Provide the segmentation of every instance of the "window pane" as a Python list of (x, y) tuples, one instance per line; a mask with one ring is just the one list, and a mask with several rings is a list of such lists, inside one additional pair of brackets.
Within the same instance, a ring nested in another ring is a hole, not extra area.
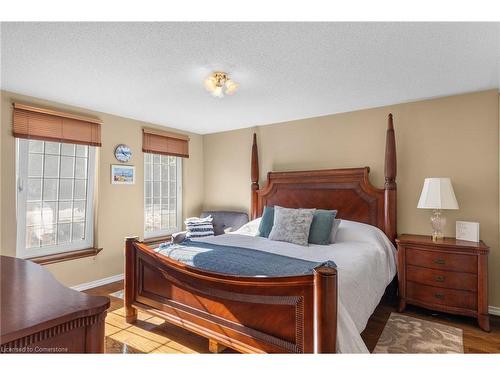
[(41, 200), (42, 184), (42, 179), (38, 178), (28, 178), (28, 188), (27, 199), (30, 200)]
[(70, 222), (72, 219), (72, 202), (70, 201), (68, 202), (59, 202), (59, 206), (58, 221), (61, 222)]
[(59, 173), (59, 156), (51, 155), (45, 155), (44, 166), (44, 176), (47, 177), (53, 177), (57, 178)]
[(149, 181), (145, 182), (145, 197), (147, 198), (151, 198), (152, 196), (152, 182), (147, 182)]
[(155, 181), (159, 181), (161, 178), (161, 165), (159, 164), (153, 164), (153, 180)]
[(75, 146), (76, 145), (72, 144), (63, 143), (61, 146), (61, 155), (74, 156), (75, 154)]
[(74, 191), (74, 199), (85, 199), (86, 197), (86, 180), (75, 180)]
[(28, 176), (31, 177), (40, 177), (42, 176), (43, 168), (42, 169), (43, 163), (43, 154), (30, 154), (28, 157)]
[(39, 227), (27, 227), (26, 230), (26, 248), (40, 247), (40, 236), (41, 228)]
[(170, 226), (175, 228), (175, 227), (179, 226), (177, 224), (177, 216), (175, 212), (174, 213), (170, 213)]
[(58, 179), (44, 179), (43, 184), (43, 200), (57, 200), (57, 193)]
[(168, 165), (161, 165), (161, 180), (164, 181), (168, 181), (169, 168)]
[(43, 141), (33, 140), (29, 140), (29, 152), (32, 153), (43, 153), (44, 149), (44, 143)]
[(85, 238), (84, 234), (84, 230), (85, 226), (83, 222), (79, 222), (77, 223), (73, 223), (72, 230), (72, 240), (75, 241), (83, 240)]
[(87, 159), (81, 158), (76, 158), (75, 177), (76, 178), (87, 178)]
[(45, 142), (45, 154), (51, 154), (58, 155), (60, 152), (60, 143), (54, 142)]
[(87, 157), (88, 155), (88, 146), (80, 145), (76, 145), (76, 156), (81, 157)]
[(176, 210), (176, 200), (175, 198), (171, 198), (170, 200), (169, 198), (169, 206), (171, 210)]
[(150, 163), (151, 161), (151, 154), (149, 153), (144, 153), (144, 159), (145, 163)]
[(169, 222), (169, 215), (163, 215), (162, 213), (161, 218), (161, 228), (168, 228), (170, 227)]
[(71, 179), (61, 179), (59, 182), (60, 186), (59, 195), (59, 199), (62, 200), (66, 200), (73, 199), (73, 180)]
[(28, 202), (26, 205), (27, 212), (26, 213), (26, 225), (41, 225), (41, 204), (40, 202), (36, 202), (32, 203)]
[(153, 154), (153, 162), (156, 163), (161, 163), (161, 155), (157, 154)]
[(67, 178), (71, 178), (73, 177), (74, 169), (74, 158), (72, 157), (61, 156), (61, 166), (60, 177)]
[(160, 198), (161, 196), (161, 187), (160, 182), (153, 182), (153, 197), (157, 197)]
[(73, 206), (73, 219), (74, 221), (78, 221), (85, 220), (85, 201), (74, 201)]
[(152, 164), (148, 164), (150, 163), (146, 164), (145, 165), (145, 180), (148, 181), (152, 180)]
[(65, 224), (58, 224), (57, 235), (57, 241), (59, 244), (66, 243), (70, 242), (71, 238), (71, 225), (72, 224), (69, 223)]
[(176, 195), (176, 190), (177, 186), (175, 182), (170, 182), (169, 196), (171, 197), (175, 197)]
[(167, 182), (161, 182), (161, 196), (163, 197), (167, 197), (169, 193), (169, 183)]
[(43, 202), (42, 209), (42, 221), (43, 225), (52, 224), (52, 223), (56, 223), (57, 219), (57, 212), (56, 210), (57, 206), (57, 202)]
[(54, 225), (49, 225), (51, 226), (46, 226), (42, 228), (41, 242), (41, 246), (47, 246), (54, 245), (56, 242), (56, 226)]

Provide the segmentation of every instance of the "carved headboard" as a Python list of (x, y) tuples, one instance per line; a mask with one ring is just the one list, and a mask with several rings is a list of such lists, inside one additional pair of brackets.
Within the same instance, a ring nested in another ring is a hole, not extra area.
[(390, 240), (394, 242), (396, 238), (396, 160), (395, 139), (392, 114), (389, 114), (386, 136), (385, 169), (385, 184), (383, 189), (374, 187), (369, 180), (369, 167), (344, 169), (336, 169), (289, 172), (269, 172), (267, 176), (267, 185), (259, 190), (258, 152), (255, 133), (253, 138), (252, 155), (252, 198), (251, 213), (252, 219), (261, 216), (264, 206), (272, 206), (276, 205), (292, 208), (310, 208), (337, 209), (339, 218), (367, 223), (378, 227), (383, 230)]

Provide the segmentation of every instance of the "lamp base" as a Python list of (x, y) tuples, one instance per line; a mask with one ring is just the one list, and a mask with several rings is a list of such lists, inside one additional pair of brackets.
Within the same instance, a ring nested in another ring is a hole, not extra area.
[(441, 210), (437, 209), (433, 211), (433, 214), (430, 219), (433, 230), (432, 236), (432, 240), (435, 241), (441, 240), (444, 238), (443, 231), (444, 228), (446, 223), (446, 218), (442, 215)]

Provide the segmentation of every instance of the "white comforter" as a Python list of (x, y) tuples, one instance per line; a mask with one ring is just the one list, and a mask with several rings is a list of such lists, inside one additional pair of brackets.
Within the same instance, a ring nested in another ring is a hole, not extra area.
[(339, 285), (337, 344), (338, 351), (342, 353), (369, 353), (360, 335), (364, 329), (369, 318), (379, 303), (387, 286), (392, 280), (396, 273), (395, 248), (381, 230), (370, 225), (344, 220), (340, 224), (335, 244), (327, 245), (310, 245), (305, 247), (284, 242), (274, 241), (261, 237), (256, 236), (260, 218), (249, 223), (236, 232), (219, 236), (199, 239), (204, 242), (250, 248), (311, 261), (320, 261), (333, 260), (337, 265)]

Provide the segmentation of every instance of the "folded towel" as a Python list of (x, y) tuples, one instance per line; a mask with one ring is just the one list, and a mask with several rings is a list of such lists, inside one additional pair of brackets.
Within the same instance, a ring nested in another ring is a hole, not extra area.
[(190, 217), (192, 218), (186, 218), (185, 223), (187, 232), (186, 234), (186, 238), (199, 238), (211, 236), (214, 236), (214, 231), (212, 222), (213, 218), (209, 216), (205, 218)]

